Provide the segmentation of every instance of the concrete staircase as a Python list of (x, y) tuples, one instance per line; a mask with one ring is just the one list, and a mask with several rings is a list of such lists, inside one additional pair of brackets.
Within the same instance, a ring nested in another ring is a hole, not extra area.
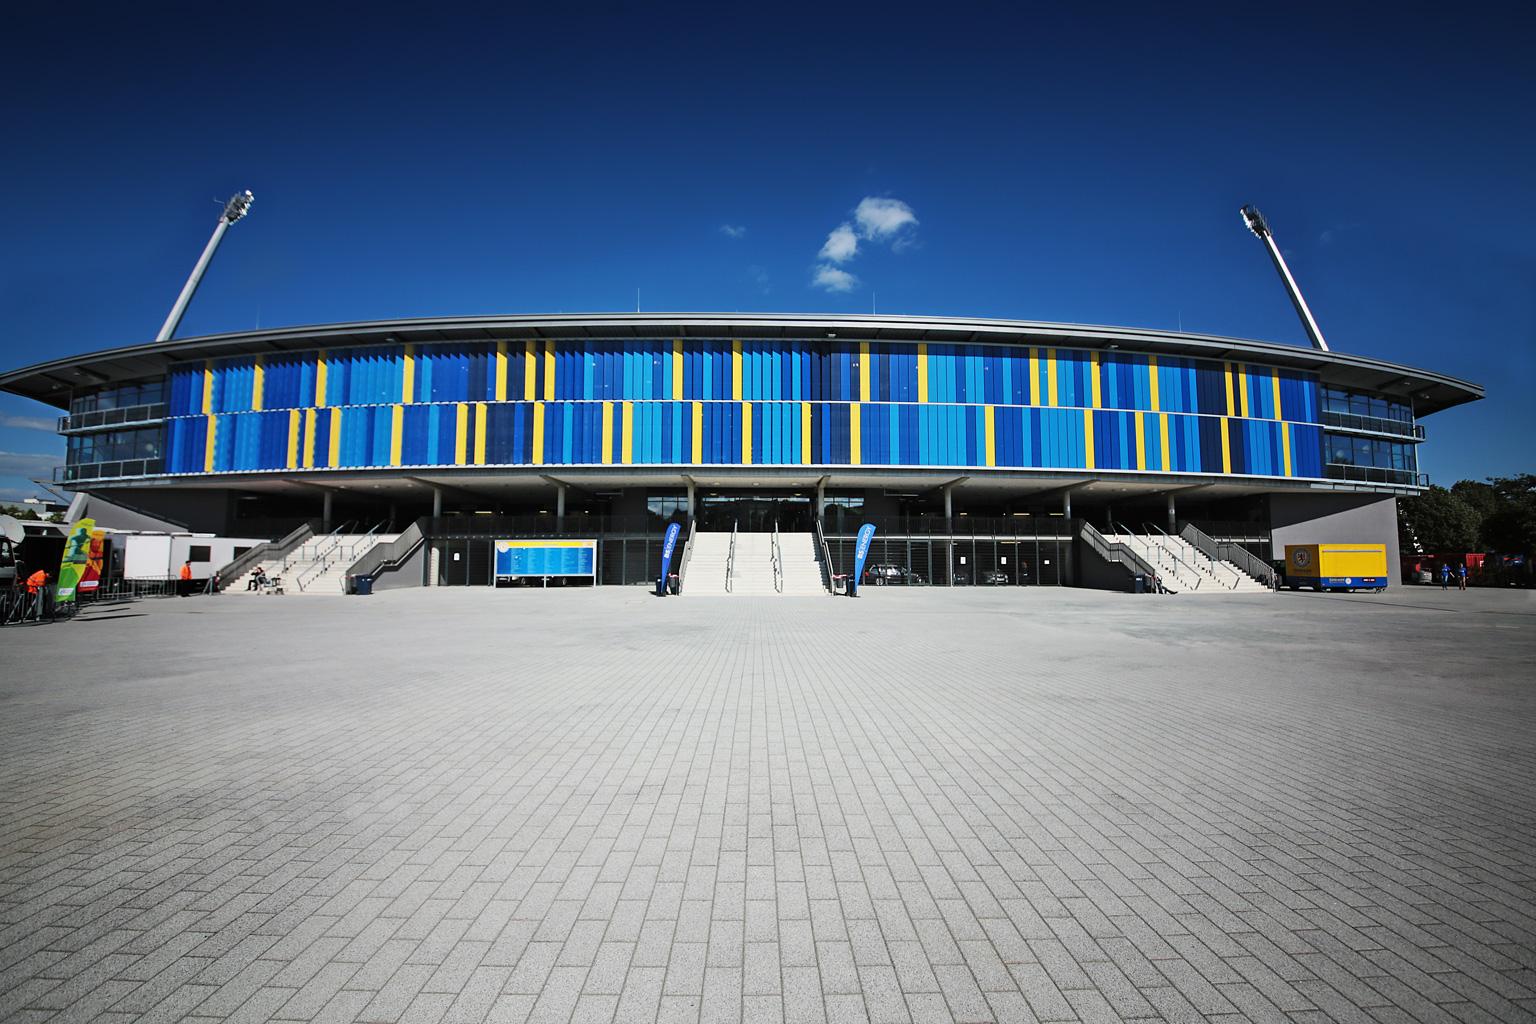
[[(732, 535), (727, 532), (696, 532), (681, 591), (681, 596), (825, 596), (828, 592), (823, 582), (821, 567), (817, 559), (813, 534), (779, 534), (779, 548), (783, 559), (781, 591), (776, 587), (773, 560), (773, 533), (736, 533), (734, 561), (730, 556)], [(728, 562), (732, 570), (728, 587), (726, 576)]]
[(1209, 557), (1184, 538), (1162, 534), (1119, 533), (1104, 533), (1105, 539), (1125, 544), (1155, 568), (1166, 589), (1183, 594), (1223, 595), (1244, 594), (1266, 594), (1271, 592), (1267, 586), (1243, 572), (1230, 562)]
[[(396, 539), (396, 534), (336, 534), (312, 538), (293, 551), (279, 564), (263, 564), (269, 578), (281, 578), (285, 594), (313, 594), (336, 595), (344, 592), (346, 572), (353, 564), (376, 545)], [(225, 593), (247, 593), (247, 586), (254, 573), (254, 566), (252, 571), (225, 586)]]

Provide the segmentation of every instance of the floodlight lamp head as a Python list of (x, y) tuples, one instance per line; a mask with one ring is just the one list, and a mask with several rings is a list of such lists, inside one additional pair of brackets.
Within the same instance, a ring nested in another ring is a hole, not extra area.
[(1271, 233), (1265, 219), (1258, 209), (1251, 205), (1244, 205), (1240, 211), (1246, 225), (1256, 237), (1263, 238)]
[(246, 216), (255, 198), (250, 190), (246, 190), (235, 194), (229, 199), (222, 213), (222, 218), (231, 225)]

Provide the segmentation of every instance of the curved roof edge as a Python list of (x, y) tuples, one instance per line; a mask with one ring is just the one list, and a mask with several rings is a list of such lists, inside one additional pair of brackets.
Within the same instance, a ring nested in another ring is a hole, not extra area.
[(878, 341), (1053, 344), (1068, 347), (1110, 348), (1215, 359), (1235, 358), (1316, 371), (1329, 383), (1410, 398), (1419, 416), (1484, 398), (1483, 387), (1443, 374), (1366, 357), (1307, 349), (1280, 343), (1137, 328), (975, 318), (777, 313), (599, 313), (542, 315), (495, 315), (387, 320), (273, 328), (146, 343), (66, 357), (0, 374), (0, 390), (64, 408), (71, 389), (161, 374), (170, 363), (193, 358), (222, 358), (315, 348), (383, 343), (642, 337), (802, 338), (812, 335)]

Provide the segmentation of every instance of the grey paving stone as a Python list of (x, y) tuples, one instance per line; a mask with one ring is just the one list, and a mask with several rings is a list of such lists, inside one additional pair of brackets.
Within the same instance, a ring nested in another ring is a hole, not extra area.
[[(1536, 609), (1529, 595), (1401, 590), (1378, 596), (1281, 595), (1239, 602), (1145, 599), (1074, 591), (879, 591), (859, 600), (663, 601), (610, 590), (386, 592), (364, 599), (144, 601), (133, 616), (4, 633), (0, 661), (0, 1016), (8, 1020), (877, 1020), (1520, 1020), (1536, 1015), (1536, 702), (1530, 700)], [(59, 663), (46, 655), (62, 637), (87, 630), (114, 658)], [(281, 638), (281, 661), (228, 658), (258, 636)]]

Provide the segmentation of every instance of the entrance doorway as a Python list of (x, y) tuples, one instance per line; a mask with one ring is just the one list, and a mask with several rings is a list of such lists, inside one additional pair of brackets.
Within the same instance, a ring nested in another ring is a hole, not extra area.
[(711, 494), (700, 497), (697, 515), (698, 529), (709, 532), (728, 532), (734, 527), (742, 533), (771, 533), (776, 526), (780, 532), (811, 532), (813, 528), (812, 499), (806, 494), (791, 492), (744, 494)]

